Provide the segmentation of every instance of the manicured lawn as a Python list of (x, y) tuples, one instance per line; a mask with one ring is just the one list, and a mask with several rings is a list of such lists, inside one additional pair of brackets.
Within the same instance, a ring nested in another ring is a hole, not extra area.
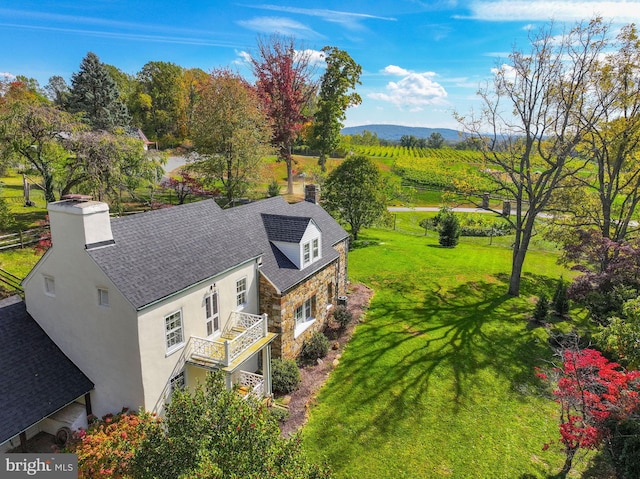
[(305, 447), (314, 458), (327, 460), (338, 478), (523, 478), (546, 477), (559, 469), (563, 461), (556, 445), (543, 452), (542, 445), (557, 438), (557, 405), (542, 395), (532, 369), (551, 357), (544, 329), (529, 327), (526, 319), (533, 309), (532, 297), (545, 287), (550, 293), (558, 277), (569, 273), (557, 265), (554, 254), (532, 252), (527, 260), (521, 298), (512, 298), (506, 295), (511, 250), (498, 246), (465, 241), (453, 250), (437, 247), (437, 238), (406, 235), (382, 230), (367, 230), (361, 238), (371, 244), (351, 251), (349, 269), (351, 282), (365, 282), (376, 291), (364, 323), (359, 325), (339, 364), (320, 393), (303, 433)]

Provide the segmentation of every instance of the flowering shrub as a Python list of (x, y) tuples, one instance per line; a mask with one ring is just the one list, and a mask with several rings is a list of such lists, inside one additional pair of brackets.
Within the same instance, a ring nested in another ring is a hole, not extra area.
[(90, 424), (87, 430), (81, 429), (74, 433), (74, 439), (64, 452), (75, 453), (78, 457), (79, 478), (105, 479), (110, 478), (123, 478), (130, 477), (130, 463), (135, 453), (137, 447), (144, 438), (144, 423), (157, 423), (160, 419), (148, 413), (135, 414), (124, 408), (119, 414), (107, 414), (102, 419), (90, 418)]

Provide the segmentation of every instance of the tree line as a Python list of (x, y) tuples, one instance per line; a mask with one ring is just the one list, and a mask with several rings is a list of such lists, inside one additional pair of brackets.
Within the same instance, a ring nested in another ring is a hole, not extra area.
[(326, 69), (319, 78), (311, 59), (311, 51), (298, 49), (294, 38), (272, 37), (258, 39), (257, 53), (249, 62), (255, 79), (253, 83), (227, 68), (218, 68), (209, 73), (199, 69), (187, 69), (173, 63), (157, 61), (147, 62), (136, 75), (126, 74), (114, 66), (102, 63), (96, 54), (89, 51), (68, 84), (63, 77), (53, 75), (42, 89), (35, 80), (20, 76), (12, 80), (6, 78), (0, 82), (0, 168), (18, 164), (38, 173), (47, 202), (69, 192), (88, 192), (104, 200), (115, 201), (123, 188), (133, 191), (143, 182), (157, 181), (162, 163), (161, 156), (144, 153), (142, 140), (147, 138), (162, 149), (181, 146), (192, 153), (189, 169), (203, 188), (219, 189), (229, 205), (246, 192), (257, 173), (256, 164), (272, 151), (287, 165), (289, 194), (293, 190), (292, 146), (301, 138), (319, 153), (319, 166), (324, 170), (326, 156), (336, 148), (347, 108), (362, 101), (355, 90), (362, 69), (345, 51), (329, 46), (322, 48)]

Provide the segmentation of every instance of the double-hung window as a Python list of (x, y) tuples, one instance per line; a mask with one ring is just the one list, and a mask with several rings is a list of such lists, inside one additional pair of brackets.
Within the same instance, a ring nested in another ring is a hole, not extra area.
[(218, 303), (218, 294), (216, 291), (205, 297), (205, 315), (207, 336), (211, 336), (216, 333), (220, 331), (220, 325)]
[(177, 390), (184, 390), (186, 385), (185, 379), (185, 375), (184, 371), (182, 371), (177, 374), (171, 378), (170, 383), (171, 387), (171, 391), (172, 393)]
[(314, 261), (319, 257), (319, 240), (320, 239), (316, 238), (312, 240), (312, 257)]
[(183, 326), (182, 322), (181, 311), (178, 311), (165, 317), (165, 332), (167, 353), (171, 353), (180, 347), (184, 342)]
[(237, 306), (243, 306), (247, 301), (247, 281), (246, 277), (241, 279), (236, 282), (236, 290), (237, 300), (236, 302)]
[(310, 243), (306, 242), (303, 246), (303, 264), (305, 265), (311, 262), (311, 254)]
[(315, 294), (313, 297), (308, 299), (303, 303), (296, 308), (294, 313), (295, 321), (295, 332), (294, 336), (296, 336), (303, 332), (314, 320), (315, 307), (316, 299)]

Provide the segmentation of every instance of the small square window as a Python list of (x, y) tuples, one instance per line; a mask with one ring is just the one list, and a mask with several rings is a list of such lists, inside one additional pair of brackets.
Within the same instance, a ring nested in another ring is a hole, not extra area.
[(109, 305), (109, 294), (107, 289), (102, 288), (98, 288), (98, 301), (100, 306), (108, 307)]
[(55, 282), (53, 277), (49, 276), (45, 276), (44, 279), (44, 287), (46, 295), (55, 296)]

